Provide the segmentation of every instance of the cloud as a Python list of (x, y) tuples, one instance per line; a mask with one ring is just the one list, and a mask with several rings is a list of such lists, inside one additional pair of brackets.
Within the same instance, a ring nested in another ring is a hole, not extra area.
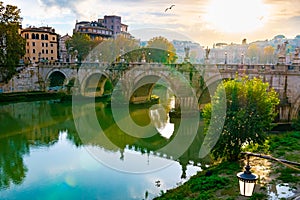
[(40, 0), (40, 3), (47, 8), (52, 7), (52, 8), (54, 7), (64, 9), (68, 9), (70, 10), (77, 15), (79, 15), (79, 13), (75, 5), (80, 2), (82, 1), (77, 0), (73, 1), (65, 0)]

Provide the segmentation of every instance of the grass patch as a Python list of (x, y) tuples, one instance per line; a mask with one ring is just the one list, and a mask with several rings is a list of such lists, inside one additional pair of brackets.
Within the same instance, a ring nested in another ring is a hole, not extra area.
[(300, 177), (295, 175), (295, 174), (299, 173), (299, 171), (289, 168), (279, 168), (275, 170), (275, 172), (280, 174), (278, 178), (276, 179), (280, 180), (285, 183), (296, 183), (300, 182)]
[(262, 193), (253, 193), (253, 195), (248, 199), (251, 200), (266, 200), (268, 196), (266, 194)]
[(218, 194), (226, 198), (232, 198), (232, 196), (237, 196), (240, 192), (235, 188), (238, 188), (238, 184), (236, 176), (236, 173), (241, 170), (238, 162), (224, 162), (217, 165), (212, 166), (206, 169), (194, 176), (188, 181), (184, 184), (174, 189), (169, 190), (165, 193), (160, 196), (155, 198), (156, 200), (183, 199), (198, 199), (196, 200), (218, 199)]

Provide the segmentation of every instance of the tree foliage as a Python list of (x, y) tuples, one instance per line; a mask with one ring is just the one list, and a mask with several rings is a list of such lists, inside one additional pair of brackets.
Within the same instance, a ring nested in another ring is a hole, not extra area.
[(145, 46), (149, 49), (150, 49), (147, 53), (147, 60), (148, 58), (151, 62), (168, 63), (173, 63), (175, 62), (177, 58), (176, 54), (176, 50), (173, 44), (166, 39), (166, 38), (159, 36), (160, 37), (155, 37), (149, 40), (147, 46)]
[(66, 41), (66, 46), (70, 54), (74, 57), (76, 56), (78, 60), (78, 62), (82, 62), (87, 57), (90, 52), (100, 41), (96, 40), (94, 41), (86, 34), (78, 33), (74, 33), (71, 38)]
[(19, 64), (21, 58), (25, 53), (25, 39), (22, 38), (19, 33), (19, 30), (22, 18), (20, 16), (20, 9), (17, 8), (17, 6), (9, 5), (4, 6), (3, 2), (0, 2), (0, 73), (4, 81), (6, 82), (16, 73), (16, 69)]
[(129, 38), (127, 38), (121, 35), (119, 35), (115, 38), (111, 38), (107, 40), (105, 40), (100, 44), (95, 47), (91, 53), (91, 59), (93, 60), (97, 60), (101, 62), (113, 62), (117, 61), (118, 62), (122, 60), (120, 59), (134, 61), (138, 61), (138, 55), (132, 53), (130, 58), (129, 56), (128, 58), (129, 51), (130, 52), (134, 51), (140, 48), (137, 40)]
[(254, 44), (250, 44), (247, 50), (246, 55), (250, 59), (252, 64), (256, 64), (260, 62), (259, 61), (258, 59), (261, 57), (262, 53), (262, 50), (257, 44), (253, 43)]
[(274, 51), (275, 53), (275, 48), (273, 46), (269, 45), (267, 46), (265, 46), (263, 50), (264, 54), (264, 59), (265, 63), (270, 64), (268, 63), (272, 63), (275, 59), (275, 56)]
[(265, 132), (271, 129), (271, 123), (277, 114), (276, 111), (276, 106), (280, 103), (277, 94), (273, 88), (269, 89), (268, 83), (263, 83), (259, 78), (249, 79), (248, 76), (240, 79), (236, 78), (233, 80), (225, 81), (224, 84), (219, 85), (211, 104), (206, 105), (203, 111), (203, 115), (206, 125), (210, 125), (212, 109), (219, 109), (220, 104), (219, 97), (224, 89), (226, 93), (226, 116), (224, 126), (219, 139), (212, 151), (213, 155), (217, 158), (226, 158), (230, 160), (237, 160), (240, 152), (243, 145), (252, 143), (263, 144), (265, 140)]

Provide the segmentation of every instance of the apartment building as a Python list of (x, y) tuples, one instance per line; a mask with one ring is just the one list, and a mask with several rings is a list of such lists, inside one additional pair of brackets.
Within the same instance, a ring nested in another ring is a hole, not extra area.
[(54, 29), (50, 27), (27, 27), (29, 28), (22, 29), (21, 32), (21, 36), (25, 38), (26, 40), (26, 52), (23, 59), (25, 63), (51, 62), (54, 62), (58, 60), (58, 34), (55, 33), (55, 29)]
[(90, 21), (92, 22), (86, 21), (79, 21), (81, 22), (76, 21), (75, 27), (73, 31), (74, 33), (76, 32), (83, 33), (89, 35), (91, 39), (96, 40), (101, 40), (109, 38), (114, 38), (118, 35), (122, 35), (127, 38), (131, 37), (130, 33), (128, 33), (128, 25), (121, 23), (121, 18), (120, 16), (110, 15), (105, 15), (103, 19), (99, 19), (96, 21)]

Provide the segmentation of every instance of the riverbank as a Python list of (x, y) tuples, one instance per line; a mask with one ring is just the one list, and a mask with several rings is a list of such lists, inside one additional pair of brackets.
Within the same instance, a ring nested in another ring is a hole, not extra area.
[[(245, 161), (243, 158), (237, 162), (217, 162), (209, 168), (205, 168), (191, 179), (179, 187), (169, 190), (154, 200), (185, 199), (195, 199), (200, 200), (215, 199), (238, 200), (242, 200), (246, 199), (251, 200), (274, 199), (293, 199), (300, 195), (300, 171), (291, 168), (279, 163), (261, 158), (250, 157), (250, 164), (252, 167), (251, 171), (259, 175), (259, 179), (256, 185), (253, 196), (249, 198), (243, 197), (239, 194), (239, 187), (236, 175), (239, 172), (244, 171)], [(263, 146), (253, 146), (249, 147), (244, 151), (248, 151), (272, 155), (274, 157), (288, 160), (300, 163), (300, 132), (292, 132), (270, 133), (269, 138)]]
[(0, 94), (0, 104), (14, 103), (18, 102), (35, 101), (44, 100), (61, 99), (61, 98), (66, 95), (63, 93), (51, 93), (36, 91), (32, 91), (34, 92), (27, 92), (9, 93), (4, 93)]

